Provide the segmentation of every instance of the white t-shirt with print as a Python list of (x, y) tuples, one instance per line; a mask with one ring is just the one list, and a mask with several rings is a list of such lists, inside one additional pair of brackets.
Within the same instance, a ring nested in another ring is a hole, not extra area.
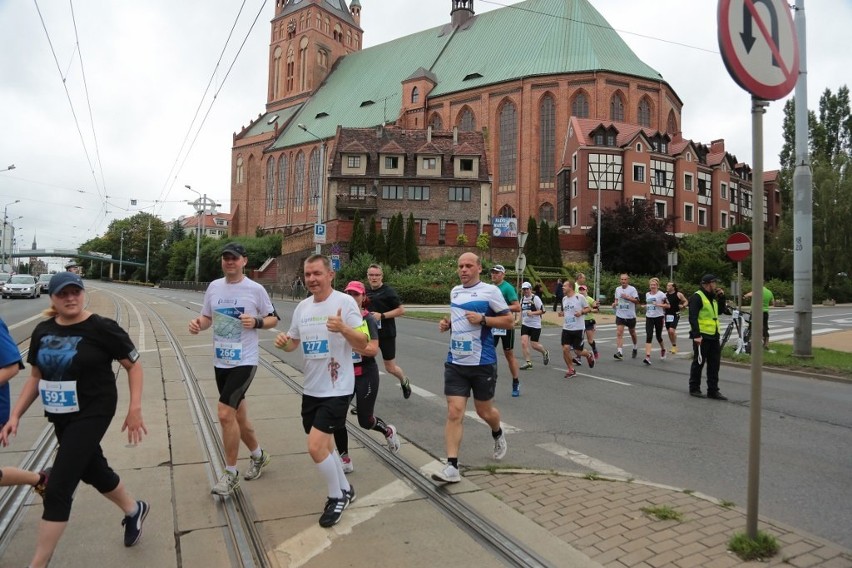
[(625, 288), (620, 286), (616, 288), (614, 296), (616, 301), (615, 316), (624, 319), (636, 319), (636, 304), (626, 299), (627, 298), (639, 299), (638, 290), (633, 285), (629, 285)]
[(274, 313), (274, 307), (265, 289), (259, 284), (244, 276), (238, 283), (228, 283), (223, 277), (210, 283), (205, 293), (201, 314), (212, 319), (214, 346), (215, 368), (230, 368), (238, 366), (256, 366), (258, 362), (258, 328), (244, 329), (239, 318), (242, 313), (257, 317), (263, 317)]
[(480, 281), (469, 287), (458, 285), (451, 290), (451, 312), (450, 347), (446, 362), (464, 366), (471, 366), (493, 364), (497, 363), (496, 351), (491, 328), (469, 323), (464, 313), (469, 311), (481, 314), (487, 317), (509, 313), (508, 306), (501, 291), (497, 286)]
[(658, 292), (654, 294), (647, 292), (645, 296), (646, 310), (646, 318), (652, 318), (661, 317), (666, 314), (664, 308), (654, 304), (661, 304), (666, 301), (666, 294), (658, 290)]
[[(565, 296), (562, 300), (562, 309), (564, 313), (564, 317), (563, 330), (572, 331), (580, 331), (585, 330), (585, 319), (582, 313), (583, 309), (589, 306), (585, 297), (579, 294), (575, 294), (569, 297)], [(574, 314), (579, 313), (581, 314), (578, 316)]]
[(541, 311), (543, 306), (541, 299), (534, 294), (529, 297), (523, 295), (520, 300), (522, 319), (521, 324), (525, 326), (536, 329), (541, 329), (542, 323), (541, 324), (542, 318), (541, 314), (531, 315), (529, 311)]
[(328, 318), (336, 315), (339, 309), (344, 323), (354, 329), (363, 322), (360, 310), (352, 296), (333, 290), (330, 296), (321, 302), (316, 302), (314, 297), (307, 298), (299, 303), (295, 310), (289, 331), (289, 336), (300, 341), (299, 349), (304, 359), (304, 380), (303, 391), (306, 395), (323, 398), (351, 395), (354, 391), (354, 368), (351, 345), (341, 333), (329, 332), (326, 326)]

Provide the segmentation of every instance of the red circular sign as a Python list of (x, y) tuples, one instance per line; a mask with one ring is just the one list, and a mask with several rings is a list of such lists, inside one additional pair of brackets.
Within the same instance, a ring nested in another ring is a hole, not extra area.
[(717, 13), (718, 27), (718, 40), (723, 60), (730, 74), (737, 84), (757, 98), (765, 100), (776, 100), (788, 95), (795, 85), (799, 74), (799, 45), (789, 6), (784, 0), (720, 0)]
[(728, 257), (733, 261), (739, 262), (744, 260), (751, 254), (751, 239), (747, 234), (740, 232), (731, 234), (726, 243), (726, 252)]

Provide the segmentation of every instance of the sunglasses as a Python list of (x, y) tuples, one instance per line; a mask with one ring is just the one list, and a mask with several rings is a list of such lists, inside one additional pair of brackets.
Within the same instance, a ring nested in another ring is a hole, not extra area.
[(78, 287), (74, 286), (72, 287), (67, 287), (59, 291), (54, 294), (56, 297), (63, 298), (67, 296), (77, 296), (81, 294), (83, 290)]

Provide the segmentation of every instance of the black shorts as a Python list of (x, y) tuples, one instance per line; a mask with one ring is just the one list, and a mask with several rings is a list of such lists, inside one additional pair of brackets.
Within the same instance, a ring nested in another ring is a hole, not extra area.
[(538, 342), (541, 334), (541, 328), (535, 328), (527, 326), (521, 325), (521, 336), (526, 335), (530, 337), (531, 341)]
[(616, 317), (616, 324), (625, 326), (629, 329), (635, 329), (636, 323), (637, 322), (636, 318), (630, 318), (626, 319), (624, 318)]
[(666, 315), (665, 328), (668, 329), (676, 329), (679, 322), (679, 314), (675, 314), (673, 315), (673, 319), (672, 321), (668, 321), (670, 315)]
[(395, 353), (396, 349), (395, 342), (395, 336), (391, 337), (379, 338), (379, 345), (383, 360), (386, 361), (395, 359)]
[(219, 402), (235, 409), (237, 409), (244, 398), (247, 391), (255, 375), (257, 366), (239, 366), (230, 368), (214, 368), (217, 387), (220, 395)]
[(584, 343), (583, 337), (584, 331), (582, 330), (564, 330), (563, 328), (561, 338), (561, 345), (565, 346), (569, 346), (577, 350), (582, 350)]
[(595, 330), (596, 320), (594, 319), (586, 319), (585, 322), (585, 331), (593, 331)]
[(333, 397), (315, 397), (303, 394), (302, 399), (301, 413), (303, 425), (306, 435), (310, 432), (311, 428), (316, 428), (324, 433), (331, 434), (340, 429), (345, 429), (347, 413), (352, 395)]
[(446, 362), (444, 374), (444, 395), (449, 396), (457, 396), (469, 398), (472, 392), (474, 399), (478, 401), (488, 401), (494, 398), (497, 376), (497, 364), (466, 366)]
[(494, 345), (496, 348), (501, 339), (502, 340), (503, 346), (504, 351), (509, 351), (513, 350), (514, 346), (514, 329), (506, 329), (506, 335), (498, 336), (494, 336)]

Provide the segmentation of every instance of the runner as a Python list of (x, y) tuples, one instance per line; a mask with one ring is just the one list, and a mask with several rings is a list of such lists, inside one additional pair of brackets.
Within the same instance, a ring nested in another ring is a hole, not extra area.
[(669, 306), (665, 311), (665, 325), (671, 344), (671, 354), (678, 354), (677, 341), (677, 328), (679, 320), (679, 313), (681, 309), (686, 309), (688, 305), (688, 301), (684, 295), (679, 291), (677, 286), (672, 282), (668, 282), (666, 286), (666, 296)]
[(372, 316), (378, 324), (379, 332), (379, 344), (386, 371), (398, 379), (404, 399), (409, 399), (412, 392), (409, 380), (402, 369), (395, 363), (396, 351), (396, 331), (395, 318), (400, 317), (406, 312), (396, 291), (391, 287), (383, 283), (383, 271), (381, 266), (377, 264), (371, 264), (368, 269), (367, 275), (369, 286), (367, 297), (370, 302)]
[(280, 320), (265, 289), (244, 275), (243, 271), (248, 261), (246, 249), (240, 243), (232, 242), (225, 245), (221, 252), (221, 266), (225, 276), (210, 283), (205, 293), (201, 314), (189, 322), (189, 332), (194, 335), (213, 326), (214, 370), (219, 397), (217, 407), (225, 459), (225, 470), (210, 492), (222, 496), (230, 495), (240, 484), (237, 466), (240, 440), (251, 451), (249, 468), (244, 476), (245, 480), (258, 479), (271, 459), (269, 453), (262, 449), (258, 441), (253, 424), (249, 420), (245, 395), (255, 375), (258, 362), (258, 329), (271, 329)]
[(583, 348), (583, 334), (585, 327), (583, 315), (592, 311), (584, 296), (575, 293), (575, 283), (568, 278), (564, 284), (564, 295), (559, 316), (564, 318), (561, 342), (564, 359), (568, 369), (565, 375), (566, 379), (575, 376), (574, 359), (571, 354), (572, 348), (576, 357), (586, 356), (589, 368), (595, 367), (595, 360), (593, 354)]
[[(533, 368), (530, 356), (530, 347), (543, 355), (543, 365), (549, 365), (549, 352), (539, 342), (542, 326), (542, 316), (545, 312), (542, 300), (532, 293), (532, 288), (529, 282), (524, 282), (522, 286), (521, 311), (522, 317), (521, 334), (522, 352), (526, 363), (519, 369), (528, 370)], [(519, 396), (519, 388), (516, 395), (513, 389), (513, 396)]]
[(307, 436), (308, 451), (327, 487), (328, 497), (319, 521), (320, 526), (329, 527), (338, 523), (345, 508), (356, 499), (355, 489), (346, 478), (340, 457), (334, 446), (334, 431), (346, 428), (346, 412), (355, 389), (353, 349), (364, 351), (368, 344), (368, 336), (360, 329), (363, 319), (355, 299), (332, 289), (334, 274), (329, 257), (314, 254), (304, 262), (305, 280), (311, 296), (297, 304), (288, 333), (279, 333), (275, 340), (275, 346), (289, 353), (300, 348), (304, 359), (304, 374), (301, 413), (303, 426)]
[(480, 258), (472, 253), (463, 253), (458, 260), (458, 273), (461, 284), (454, 287), (451, 293), (451, 316), (439, 322), (439, 332), (451, 331), (450, 347), (444, 369), (444, 392), (446, 396), (448, 409), (445, 430), (445, 442), (447, 453), (447, 465), (440, 472), (432, 474), (432, 479), (449, 483), (461, 482), (458, 459), (463, 431), (463, 420), (468, 400), (472, 391), (476, 413), (490, 427), (494, 444), (493, 458), (500, 461), (507, 453), (507, 443), (501, 425), (499, 412), (493, 403), (497, 378), (497, 365), (496, 350), (491, 333), (494, 328), (507, 329), (513, 326), (513, 317), (500, 292), (495, 286), (481, 282), (479, 276), (482, 269)]
[(652, 340), (655, 333), (660, 349), (660, 356), (661, 360), (665, 360), (666, 356), (666, 350), (664, 346), (662, 333), (664, 316), (664, 312), (670, 307), (665, 294), (659, 290), (659, 279), (654, 277), (649, 280), (649, 286), (650, 290), (645, 294), (646, 320), (646, 335), (645, 352), (643, 362), (646, 366), (651, 366), (651, 360)]
[(587, 303), (591, 309), (584, 317), (585, 335), (596, 361), (601, 357), (596, 347), (595, 337), (596, 329), (596, 322), (593, 312), (599, 310), (598, 302), (594, 300), (590, 302), (588, 298), (588, 290), (586, 285), (580, 285), (578, 288), (578, 293), (586, 299)]
[[(510, 328), (506, 329), (497, 328), (492, 331), (495, 349), (502, 339), (503, 345), (503, 351), (512, 379), (512, 397), (519, 397), (519, 364), (514, 354), (514, 325)], [(493, 266), (490, 271), (491, 281), (501, 292), (506, 303), (513, 314), (521, 312), (521, 308), (516, 291), (512, 285), (504, 280), (506, 269), (500, 264)]]
[(621, 285), (615, 289), (615, 300), (612, 305), (615, 310), (617, 329), (616, 344), (617, 342), (617, 351), (614, 355), (615, 360), (623, 360), (623, 336), (624, 328), (627, 327), (633, 343), (632, 358), (636, 359), (638, 350), (638, 341), (635, 329), (636, 323), (636, 306), (639, 302), (638, 292), (635, 287), (629, 284), (629, 278), (626, 273), (620, 275), (620, 281)]
[[(355, 381), (355, 393), (359, 426), (364, 429), (378, 431), (385, 436), (388, 450), (392, 453), (397, 453), (401, 445), (394, 426), (386, 423), (380, 418), (374, 415), (373, 411), (379, 390), (379, 373), (375, 358), (379, 351), (378, 329), (376, 321), (370, 317), (366, 308), (368, 301), (364, 285), (358, 281), (350, 281), (343, 292), (353, 297), (361, 310), (364, 320), (358, 329), (371, 339), (363, 350), (353, 349), (353, 357)], [(341, 457), (344, 473), (354, 472), (354, 466), (348, 452), (348, 433), (346, 427), (334, 431), (335, 444)]]

